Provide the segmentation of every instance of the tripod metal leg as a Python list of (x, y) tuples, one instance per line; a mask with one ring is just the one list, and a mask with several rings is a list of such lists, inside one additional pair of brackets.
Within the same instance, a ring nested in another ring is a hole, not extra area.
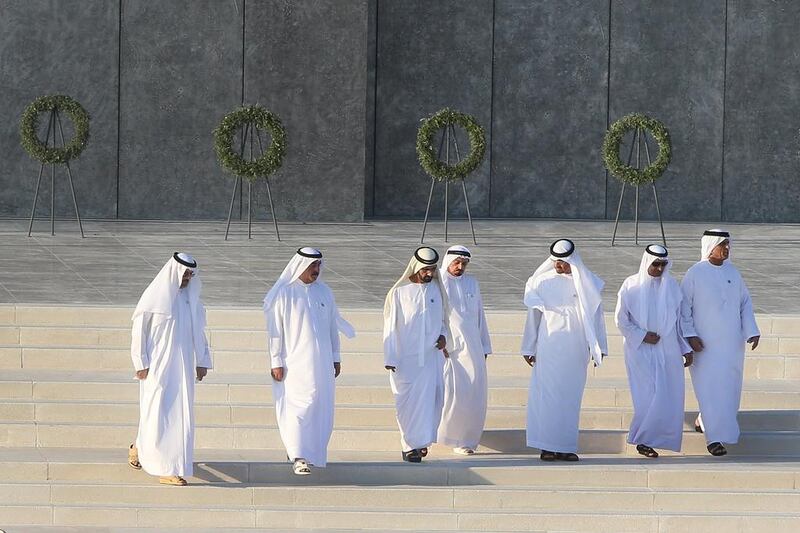
[(623, 201), (625, 189), (626, 184), (623, 181), (619, 200), (618, 207), (616, 215), (614, 229), (612, 237), (611, 245), (614, 246), (620, 217), (622, 203)]
[(653, 181), (652, 186), (656, 208), (661, 230), (662, 240), (665, 247), (666, 247), (666, 241), (663, 223), (660, 210), (657, 192), (655, 183)]
[(233, 209), (236, 195), (237, 188), (242, 178), (238, 177), (234, 181), (234, 185), (230, 204), (228, 217), (227, 219), (226, 230), (224, 240), (228, 239), (229, 230), (231, 222), (232, 214)]
[[(28, 236), (30, 237), (32, 233), (32, 229), (38, 197), (44, 167), (46, 163), (42, 163), (40, 167), (40, 171), (38, 176), (29, 224)], [(53, 114), (51, 111), (51, 115), (48, 121), (48, 126), (45, 141), (45, 147), (49, 144), (51, 129), (53, 130), (54, 143), (55, 145), (55, 132), (53, 126)]]
[(55, 203), (54, 199), (55, 197), (54, 189), (55, 173), (55, 164), (51, 164), (51, 210), (50, 214), (51, 224), (51, 236), (55, 236), (55, 213), (54, 209)]
[(85, 236), (82, 227), (82, 222), (80, 217), (78, 205), (72, 177), (70, 167), (68, 161), (65, 165), (67, 170), (68, 178), (77, 219), (82, 239), (86, 237)]
[(431, 185), (424, 219), (421, 237), (420, 244), (424, 244), (424, 239), (431, 205), (432, 197), (435, 185), (435, 179), (431, 178)]
[[(445, 180), (444, 217), (444, 241), (448, 243), (448, 212), (449, 204), (448, 206), (449, 194), (449, 180)], [(450, 162), (450, 127), (445, 128), (445, 152), (446, 154), (445, 159), (448, 166)]]
[(252, 239), (252, 211), (251, 207), (252, 189), (252, 184), (248, 179), (248, 239)]
[(477, 243), (473, 224), (471, 216), (469, 203), (468, 196), (464, 180), (462, 178), (462, 188), (464, 196), (466, 211), (470, 226), (474, 245), (477, 245)]
[(32, 233), (32, 227), (34, 219), (37, 202), (43, 171), (45, 165), (43, 162), (40, 167), (40, 171), (38, 176), (32, 208), (29, 223), (28, 237), (30, 237)]
[(635, 189), (635, 244), (638, 245), (639, 221), (639, 189), (638, 185)]
[[(277, 220), (276, 216), (268, 177), (265, 178), (267, 189), (269, 202), (270, 206), (270, 210), (275, 230), (277, 240), (281, 242), (278, 226)], [(255, 128), (256, 137), (258, 144), (259, 148), (259, 152), (263, 155), (264, 152), (259, 130)]]
[(275, 231), (277, 240), (280, 242), (281, 240), (277, 221), (270, 187), (269, 180), (265, 179), (266, 183), (269, 203), (273, 221)]
[[(82, 239), (85, 237), (82, 227), (82, 222), (80, 216), (74, 185), (69, 162), (65, 163), (74, 206), (79, 227)], [(55, 117), (58, 123), (59, 130), (62, 146), (65, 146), (65, 137), (63, 132), (63, 128), (59, 113), (55, 109)]]

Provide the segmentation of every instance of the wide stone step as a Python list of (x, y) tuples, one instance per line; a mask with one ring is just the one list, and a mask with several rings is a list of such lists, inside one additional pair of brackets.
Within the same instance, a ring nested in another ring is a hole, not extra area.
[[(10, 326), (2, 325), (0, 329), (0, 345), (10, 347), (18, 346), (33, 348), (57, 347), (62, 348), (85, 348), (100, 347), (110, 349), (129, 349), (131, 341), (131, 327), (66, 326)], [(207, 331), (207, 336), (212, 349), (228, 351), (239, 350), (264, 350), (266, 345), (266, 335), (263, 327), (256, 329), (224, 329), (212, 328)], [(757, 352), (765, 355), (800, 354), (800, 338), (796, 333), (767, 334), (763, 336)], [(382, 332), (379, 328), (372, 330), (357, 330), (357, 335), (354, 339), (341, 338), (342, 350), (350, 352), (364, 352), (373, 353), (382, 351)], [(522, 328), (518, 330), (506, 332), (492, 331), (492, 345), (495, 353), (518, 354), (520, 349)], [(622, 338), (615, 329), (608, 329), (609, 354), (622, 354)]]
[[(422, 486), (476, 486), (607, 489), (694, 490), (708, 489), (726, 491), (775, 491), (797, 490), (800, 485), (800, 466), (795, 459), (768, 459), (749, 457), (665, 456), (652, 460), (636, 456), (584, 454), (578, 463), (546, 463), (531, 455), (480, 453), (467, 457), (444, 453), (433, 453), (421, 464), (402, 463), (399, 452), (329, 451), (328, 468), (315, 468), (311, 477), (294, 477), (282, 450), (197, 449), (195, 453), (195, 476), (189, 480), (194, 484), (272, 484), (289, 487), (360, 485)], [(0, 466), (3, 470), (4, 482), (149, 484), (153, 481), (144, 472), (132, 470), (127, 464), (127, 447), (116, 448), (0, 448)]]
[[(131, 373), (28, 370), (5, 370), (0, 377), (0, 399), (115, 401), (134, 401), (138, 399), (138, 384)], [(265, 373), (251, 374), (216, 374), (212, 372), (196, 389), (196, 401), (203, 403), (240, 403), (263, 404), (271, 401), (271, 379)], [(744, 381), (741, 409), (750, 410), (800, 409), (800, 380), (765, 380), (761, 379)], [(394, 402), (386, 375), (342, 375), (337, 381), (337, 404), (390, 405)], [(589, 377), (583, 398), (583, 408), (632, 406), (627, 380), (622, 378), (597, 378)], [(489, 406), (526, 406), (529, 377), (515, 377), (490, 377)], [(691, 387), (691, 383), (687, 378), (685, 408), (691, 411), (698, 407)]]
[[(138, 401), (86, 402), (65, 400), (55, 401), (28, 401), (0, 400), (0, 422), (21, 423), (67, 423), (82, 422), (95, 424), (104, 423), (125, 424), (137, 419), (139, 411)], [(273, 423), (276, 419), (273, 404), (220, 403), (214, 404), (196, 402), (195, 407), (196, 422), (201, 425), (222, 425), (243, 426)], [(367, 427), (396, 428), (395, 408), (391, 405), (376, 405), (368, 406), (341, 404), (335, 408), (335, 424), (350, 427)], [(740, 411), (739, 416), (740, 427), (744, 430), (769, 431), (785, 431), (800, 430), (800, 410), (761, 410), (757, 411)], [(584, 429), (628, 429), (633, 415), (632, 409), (623, 407), (607, 408), (588, 408), (582, 408), (580, 426)], [(526, 407), (492, 407), (488, 409), (485, 427), (489, 429), (502, 429), (526, 427)], [(696, 411), (688, 411), (685, 416), (685, 429), (693, 429)]]
[[(74, 370), (78, 360), (84, 368), (91, 368), (96, 371), (131, 372), (132, 366), (129, 349), (85, 348), (56, 348), (6, 347), (0, 349), (0, 369), (49, 370)], [(748, 352), (745, 362), (745, 379), (779, 379), (800, 380), (800, 354), (766, 355), (758, 351), (758, 356)], [(238, 350), (232, 351), (214, 350), (214, 373), (265, 373), (269, 363), (263, 350)], [(382, 352), (346, 352), (342, 354), (343, 368), (347, 374), (366, 375), (385, 375)], [(529, 376), (530, 369), (519, 354), (510, 354), (493, 354), (487, 361), (488, 374), (492, 377)], [(591, 376), (623, 378), (627, 376), (623, 356), (606, 357), (601, 367), (587, 369)]]
[[(137, 428), (137, 419), (126, 424), (50, 423), (0, 423), (0, 446), (13, 447), (116, 447), (123, 448), (135, 439)], [(266, 449), (278, 450), (283, 448), (277, 427), (273, 424), (248, 426), (196, 425), (195, 448)], [(732, 455), (788, 456), (800, 456), (800, 431), (743, 431), (738, 444), (728, 446)], [(393, 451), (399, 448), (399, 431), (395, 428), (377, 428), (336, 426), (333, 431), (329, 446), (331, 450)], [(582, 429), (580, 433), (579, 448), (582, 453), (605, 454), (636, 454), (635, 448), (626, 444), (627, 431), (623, 429), (615, 430), (598, 430)], [(537, 452), (525, 446), (525, 429), (487, 429), (483, 433), (479, 450), (520, 454)], [(704, 435), (688, 430), (684, 432), (682, 453), (694, 455), (707, 453)], [(444, 453), (449, 453), (449, 448), (437, 446)]]

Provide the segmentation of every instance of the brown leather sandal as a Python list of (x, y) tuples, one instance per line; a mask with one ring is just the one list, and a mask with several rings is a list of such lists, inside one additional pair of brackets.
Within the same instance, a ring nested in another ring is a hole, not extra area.
[(128, 451), (128, 463), (130, 467), (136, 470), (141, 470), (142, 466), (138, 459), (138, 451), (133, 444), (131, 444)]
[(162, 484), (176, 486), (185, 486), (188, 484), (186, 480), (179, 476), (168, 476), (159, 478), (159, 483)]

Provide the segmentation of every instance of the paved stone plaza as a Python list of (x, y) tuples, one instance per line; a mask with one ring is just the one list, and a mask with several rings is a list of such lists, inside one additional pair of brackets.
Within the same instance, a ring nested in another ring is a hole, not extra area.
[[(255, 223), (253, 237), (248, 241), (246, 224), (232, 225), (229, 241), (224, 241), (225, 222), (165, 222), (85, 221), (86, 239), (80, 239), (75, 221), (57, 221), (56, 236), (50, 236), (49, 221), (37, 221), (32, 238), (27, 237), (27, 220), (0, 220), (0, 303), (33, 303), (114, 305), (135, 304), (143, 290), (174, 250), (189, 251), (200, 261), (206, 303), (213, 306), (256, 307), (298, 246), (309, 245), (323, 249), (326, 261), (325, 281), (332, 287), (340, 307), (351, 309), (379, 309), (388, 288), (398, 277), (418, 243), (422, 224), (417, 221), (379, 221), (356, 224), (281, 224), (282, 243), (276, 241), (271, 224)], [(471, 246), (475, 258), (469, 270), (479, 278), (488, 310), (522, 310), (521, 298), (525, 281), (547, 255), (550, 242), (559, 237), (573, 238), (586, 264), (606, 281), (604, 296), (606, 312), (613, 311), (616, 292), (624, 278), (638, 269), (642, 246), (660, 239), (656, 223), (641, 223), (639, 248), (633, 244), (633, 223), (621, 223), (618, 245), (610, 247), (613, 221), (534, 221), (476, 220), (477, 246), (472, 246), (468, 223), (460, 220), (450, 223), (450, 242)], [(800, 314), (800, 276), (796, 265), (800, 258), (800, 225), (726, 224), (733, 241), (732, 256), (750, 288), (757, 313)], [(698, 258), (701, 232), (718, 224), (668, 223), (665, 230), (674, 262), (673, 273), (680, 277)], [(426, 243), (444, 251), (442, 222), (428, 225)]]

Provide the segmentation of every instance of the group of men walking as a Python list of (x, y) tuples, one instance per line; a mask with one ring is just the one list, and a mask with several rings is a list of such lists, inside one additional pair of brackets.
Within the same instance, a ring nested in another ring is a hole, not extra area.
[[(665, 246), (651, 244), (644, 251), (638, 272), (626, 279), (619, 291), (614, 321), (621, 332), (634, 409), (628, 440), (644, 457), (659, 457), (656, 448), (680, 451), (684, 416), (684, 367), (688, 365), (702, 416), (698, 416), (695, 430), (705, 432), (709, 453), (716, 456), (727, 454), (724, 444), (738, 442), (737, 414), (741, 395), (745, 342), (757, 347), (759, 336), (747, 287), (730, 260), (730, 234), (712, 229), (702, 237), (701, 260), (689, 269), (680, 285), (670, 274), (671, 259)], [(486, 359), (492, 350), (479, 284), (465, 272), (472, 258), (468, 248), (452, 245), (441, 258), (434, 248), (419, 247), (384, 301), (383, 357), (395, 403), (403, 461), (421, 463), (433, 442), (451, 446), (456, 454), (472, 455), (479, 444), (486, 417), (488, 390)], [(609, 350), (601, 296), (604, 282), (585, 266), (572, 240), (560, 239), (551, 244), (549, 255), (525, 285), (524, 303), (528, 310), (520, 352), (532, 368), (527, 407), (527, 446), (539, 449), (541, 461), (577, 461), (580, 411), (589, 362), (599, 367)], [(204, 332), (205, 316), (196, 261), (189, 255), (176, 252), (142, 295), (133, 316), (132, 358), (140, 386), (140, 421), (136, 442), (129, 447), (129, 465), (159, 477), (162, 484), (183, 485), (192, 474), (194, 382), (203, 378), (213, 365)], [(324, 258), (317, 248), (299, 248), (263, 300), (276, 419), (294, 474), (309, 475), (312, 466), (325, 467), (334, 418), (335, 379), (341, 373), (340, 333), (352, 338), (356, 332), (340, 315), (331, 289), (320, 279)]]

